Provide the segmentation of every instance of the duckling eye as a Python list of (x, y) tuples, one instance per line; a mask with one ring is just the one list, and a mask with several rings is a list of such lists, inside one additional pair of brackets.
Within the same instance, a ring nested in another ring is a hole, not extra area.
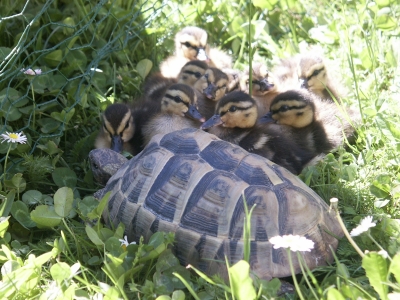
[(288, 110), (289, 110), (289, 106), (288, 105), (284, 105), (280, 107), (279, 111), (284, 112)]
[(235, 106), (233, 106), (229, 108), (230, 113), (231, 112), (235, 112), (237, 109), (237, 107)]
[(196, 78), (200, 78), (201, 77), (201, 73), (197, 72), (195, 72), (194, 75)]
[(179, 103), (183, 102), (182, 98), (178, 96), (174, 96), (176, 97), (173, 97), (173, 100), (178, 103)]
[(317, 69), (319, 70), (314, 70), (314, 71), (308, 78), (308, 80), (312, 79), (310, 78), (316, 76), (324, 69)]
[(124, 128), (125, 131), (129, 126), (129, 122), (126, 122), (126, 124)]
[(186, 43), (181, 43), (184, 45), (189, 48), (192, 47), (190, 43), (188, 42), (184, 42)]

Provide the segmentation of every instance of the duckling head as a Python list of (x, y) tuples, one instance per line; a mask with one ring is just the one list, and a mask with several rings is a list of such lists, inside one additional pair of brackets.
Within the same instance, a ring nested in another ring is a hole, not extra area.
[(305, 88), (312, 91), (318, 90), (322, 90), (326, 88), (327, 80), (327, 72), (322, 58), (317, 56), (302, 56), (299, 62), (299, 76), (300, 84), (301, 88)]
[(170, 113), (182, 116), (183, 117), (187, 117), (204, 122), (204, 117), (198, 112), (197, 105), (197, 98), (194, 90), (190, 86), (183, 84), (174, 84), (168, 88), (161, 101), (161, 111), (164, 113)]
[[(252, 67), (252, 96), (262, 96), (269, 93), (277, 90), (277, 87), (275, 83), (275, 79), (273, 75), (267, 68), (264, 64), (260, 63), (255, 63)], [(241, 89), (245, 91), (249, 91), (249, 75), (247, 71), (241, 80)]]
[(190, 60), (194, 60), (209, 61), (207, 54), (208, 48), (207, 44), (207, 40), (208, 36), (206, 31), (198, 27), (193, 26), (189, 26), (184, 28), (176, 34), (175, 39), (176, 54), (184, 57)]
[(257, 120), (258, 116), (257, 105), (254, 99), (249, 95), (241, 91), (235, 91), (226, 95), (220, 99), (218, 103), (216, 108), (215, 115), (205, 122), (201, 127), (201, 129), (207, 129), (218, 125), (222, 125), (223, 127), (232, 128), (238, 127), (241, 128), (250, 128), (254, 126)]
[(133, 137), (135, 130), (132, 113), (130, 108), (126, 105), (122, 103), (116, 103), (107, 107), (103, 115), (103, 126), (101, 130), (106, 134), (102, 135), (107, 139), (109, 144), (111, 144), (111, 149), (119, 153), (122, 152), (123, 147), (123, 143), (129, 141)]
[(228, 83), (228, 77), (225, 73), (220, 70), (216, 68), (211, 67), (205, 71), (204, 75), (196, 82), (194, 87), (199, 91), (204, 94), (207, 98), (213, 101), (217, 101), (225, 95)]
[(288, 125), (297, 128), (301, 128), (311, 124), (314, 120), (315, 111), (315, 107), (313, 99), (310, 93), (305, 91), (297, 90), (290, 90), (280, 94), (275, 97), (271, 104), (270, 109), (270, 113), (266, 114), (271, 116), (274, 121), (278, 124)]
[(194, 85), (196, 81), (200, 79), (204, 74), (208, 68), (208, 66), (206, 62), (198, 60), (192, 60), (185, 64), (182, 68), (178, 76), (178, 83), (180, 83), (192, 86)]

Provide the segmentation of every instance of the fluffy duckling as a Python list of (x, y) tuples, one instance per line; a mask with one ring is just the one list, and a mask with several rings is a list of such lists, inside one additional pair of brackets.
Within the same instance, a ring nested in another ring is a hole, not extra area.
[(330, 78), (327, 68), (324, 62), (323, 58), (315, 55), (301, 55), (299, 62), (299, 76), (301, 87), (305, 88), (314, 93), (322, 99), (333, 101), (340, 101), (341, 96), (338, 90), (338, 83), (333, 82), (332, 78)]
[(207, 69), (203, 76), (195, 83), (194, 87), (198, 91), (197, 96), (199, 111), (206, 119), (210, 117), (214, 114), (216, 104), (218, 100), (222, 98), (225, 94), (227, 89), (228, 81), (228, 77), (225, 73), (220, 70), (216, 68), (212, 68)]
[(143, 126), (142, 131), (144, 138), (144, 147), (148, 143), (153, 136), (157, 134), (166, 134), (178, 130), (186, 128), (199, 128), (200, 124), (205, 120), (197, 109), (197, 100), (195, 90), (186, 84), (175, 84), (169, 87), (161, 101), (161, 112), (153, 117), (148, 123)]
[(270, 113), (264, 116), (260, 119), (260, 123), (268, 123), (271, 119), (275, 121), (282, 133), (288, 136), (292, 139), (304, 149), (312, 152), (316, 155), (329, 152), (343, 144), (344, 136), (349, 139), (354, 133), (354, 129), (348, 121), (350, 119), (356, 122), (359, 120), (359, 114), (349, 109), (342, 112), (336, 104), (326, 100), (322, 100), (306, 90), (295, 90), (287, 91), (278, 95), (271, 104)]
[(160, 103), (161, 99), (165, 93), (168, 88), (172, 85), (178, 83), (187, 84), (185, 85), (193, 86), (198, 79), (203, 75), (208, 68), (207, 62), (197, 60), (193, 60), (186, 63), (182, 68), (179, 73), (177, 78), (168, 78), (164, 77), (161, 73), (157, 73), (153, 74), (146, 79), (143, 90), (144, 98), (148, 101), (153, 102)]
[(189, 26), (184, 28), (175, 35), (175, 53), (160, 64), (160, 69), (161, 73), (164, 77), (171, 78), (176, 78), (184, 64), (192, 60), (198, 60), (207, 62), (212, 67), (224, 68), (225, 67), (230, 68), (232, 63), (229, 55), (220, 50), (214, 48), (210, 49), (207, 43), (208, 36), (206, 31), (198, 27), (193, 26)]
[(203, 129), (209, 129), (210, 133), (214, 134), (223, 140), (236, 144), (248, 151), (264, 157), (284, 167), (295, 174), (299, 174), (303, 168), (313, 157), (311, 153), (303, 149), (289, 139), (273, 126), (260, 126), (256, 124), (258, 117), (258, 110), (256, 102), (250, 95), (241, 91), (235, 91), (226, 95), (218, 102), (215, 114), (200, 127)]
[(281, 87), (281, 90), (289, 90), (301, 88), (307, 89), (322, 99), (328, 100), (332, 102), (335, 100), (340, 101), (343, 92), (338, 92), (345, 89), (341, 86), (330, 77), (325, 63), (322, 57), (314, 54), (302, 54), (291, 58), (282, 59), (278, 65), (274, 68), (273, 73), (276, 75)]
[(134, 154), (135, 151), (130, 141), (133, 137), (135, 132), (135, 127), (134, 120), (131, 108), (127, 105), (122, 103), (116, 103), (107, 107), (102, 116), (103, 121), (102, 126), (95, 141), (95, 148), (109, 148), (119, 153), (120, 153), (124, 150)]
[[(276, 84), (275, 79), (273, 75), (267, 68), (264, 64), (260, 63), (255, 63), (252, 67), (252, 97), (256, 100), (259, 110), (259, 115), (263, 115), (269, 112), (270, 105), (275, 96), (278, 95), (279, 91), (278, 84)], [(240, 84), (242, 91), (249, 93), (249, 71), (247, 70), (242, 77)]]

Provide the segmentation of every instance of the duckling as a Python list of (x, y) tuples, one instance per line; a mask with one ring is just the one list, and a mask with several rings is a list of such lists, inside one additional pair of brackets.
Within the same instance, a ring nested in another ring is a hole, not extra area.
[(160, 68), (161, 73), (164, 77), (171, 78), (176, 78), (184, 64), (192, 60), (198, 60), (207, 62), (210, 66), (222, 68), (227, 67), (231, 67), (232, 62), (230, 56), (223, 52), (217, 49), (210, 49), (207, 43), (208, 36), (206, 31), (198, 27), (193, 26), (189, 26), (184, 28), (175, 35), (175, 54), (169, 57), (161, 63)]
[[(339, 101), (343, 95), (344, 89), (339, 83), (334, 81), (329, 75), (324, 59), (320, 56), (313, 54), (301, 54), (291, 58), (282, 59), (278, 65), (274, 68), (273, 73), (276, 74), (281, 87), (281, 91), (302, 88), (307, 89), (322, 99), (328, 100), (332, 102), (335, 100)], [(340, 89), (343, 92), (339, 92)]]
[(186, 63), (181, 69), (177, 78), (168, 78), (164, 77), (161, 73), (157, 73), (153, 74), (146, 79), (143, 90), (144, 98), (148, 101), (153, 101), (157, 103), (161, 103), (161, 99), (165, 93), (168, 88), (172, 85), (178, 83), (186, 84), (192, 87), (198, 79), (203, 75), (208, 68), (207, 62), (197, 60), (193, 60)]
[(333, 82), (333, 79), (329, 75), (327, 68), (324, 62), (323, 58), (315, 55), (301, 55), (299, 62), (299, 77), (302, 89), (303, 87), (314, 93), (322, 99), (333, 101), (341, 101), (341, 96), (338, 90), (339, 86), (338, 83)]
[(195, 90), (187, 85), (183, 84), (175, 84), (169, 87), (161, 101), (161, 112), (153, 117), (148, 123), (143, 126), (142, 131), (144, 138), (144, 146), (147, 145), (152, 137), (157, 134), (166, 134), (178, 130), (186, 128), (199, 128), (200, 124), (206, 120), (204, 119), (197, 109), (197, 100)]
[(354, 127), (347, 121), (350, 119), (356, 123), (360, 116), (357, 112), (350, 109), (344, 109), (343, 113), (336, 104), (322, 99), (303, 89), (286, 91), (280, 94), (271, 102), (270, 113), (261, 118), (260, 123), (267, 123), (272, 119), (278, 124), (277, 128), (284, 134), (292, 139), (304, 149), (312, 152), (316, 155), (323, 153), (327, 153), (342, 145), (344, 141), (344, 136), (349, 139), (354, 133)]
[(103, 121), (102, 126), (95, 141), (95, 148), (109, 148), (119, 153), (123, 150), (133, 153), (136, 152), (130, 142), (133, 137), (135, 132), (135, 126), (132, 112), (130, 107), (123, 103), (114, 103), (106, 108), (102, 117)]
[[(279, 94), (279, 89), (278, 84), (275, 83), (275, 79), (272, 73), (267, 69), (266, 65), (259, 63), (254, 63), (252, 67), (252, 97), (256, 100), (259, 110), (259, 115), (263, 115), (269, 112), (270, 105), (275, 96)], [(241, 90), (249, 93), (249, 71), (247, 70), (242, 77), (240, 82)]]
[(213, 115), (217, 101), (225, 95), (227, 87), (228, 81), (228, 77), (225, 73), (220, 70), (216, 68), (212, 68), (207, 69), (203, 76), (195, 83), (194, 87), (197, 91), (197, 99), (199, 108), (199, 112), (207, 119)]
[(258, 117), (258, 110), (256, 102), (251, 96), (242, 91), (235, 91), (226, 95), (219, 100), (216, 108), (215, 115), (202, 124), (201, 129), (209, 129), (210, 133), (214, 134), (223, 140), (239, 145), (247, 151), (264, 157), (284, 167), (295, 174), (299, 174), (303, 168), (313, 157), (312, 153), (298, 146), (296, 143), (289, 139), (273, 126), (260, 126), (256, 124)]

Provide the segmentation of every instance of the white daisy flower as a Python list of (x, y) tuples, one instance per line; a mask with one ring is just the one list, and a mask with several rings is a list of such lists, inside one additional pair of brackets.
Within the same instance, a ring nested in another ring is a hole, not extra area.
[(357, 236), (364, 232), (368, 231), (370, 229), (368, 228), (375, 227), (376, 225), (376, 223), (372, 222), (373, 218), (372, 216), (368, 216), (361, 220), (360, 225), (359, 225), (350, 232), (350, 235), (353, 236)]
[(25, 144), (27, 140), (26, 136), (21, 132), (19, 133), (12, 133), (6, 132), (5, 134), (1, 134), (2, 140), (3, 138), (2, 143), (5, 141), (9, 143), (18, 143)]
[(126, 247), (130, 245), (131, 244), (136, 244), (136, 242), (133, 242), (129, 243), (127, 239), (127, 237), (125, 234), (124, 239), (119, 239), (120, 243), (121, 241), (121, 246), (125, 246)]
[(272, 244), (274, 249), (285, 248), (290, 248), (290, 250), (294, 252), (299, 251), (312, 251), (310, 250), (314, 248), (314, 243), (313, 241), (301, 236), (295, 235), (285, 235), (281, 236), (277, 236), (273, 237), (269, 240), (271, 244)]
[(36, 76), (34, 75), (39, 75), (43, 72), (42, 71), (41, 69), (37, 69), (33, 70), (29, 68), (30, 69), (21, 69), (21, 73), (22, 72), (27, 75)]

